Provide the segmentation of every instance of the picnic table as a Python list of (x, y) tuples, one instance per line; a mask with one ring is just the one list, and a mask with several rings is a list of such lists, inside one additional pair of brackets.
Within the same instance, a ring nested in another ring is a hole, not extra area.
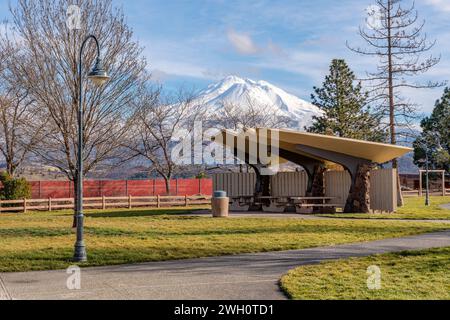
[(230, 209), (231, 211), (236, 212), (248, 212), (250, 208), (254, 201), (254, 196), (233, 196), (235, 197), (230, 197), (231, 202)]
[(264, 212), (275, 213), (284, 213), (286, 210), (289, 204), (289, 197), (277, 196), (278, 197), (264, 196), (262, 197), (258, 197), (258, 199), (262, 200), (261, 202), (263, 209)]
[(339, 199), (335, 197), (291, 197), (290, 199), (294, 205), (297, 213), (311, 213), (317, 208), (325, 209), (327, 208), (334, 211), (342, 205), (331, 203), (331, 201)]
[(338, 204), (333, 204), (332, 201), (338, 199), (334, 197), (310, 197), (288, 196), (264, 196), (256, 197), (252, 195), (245, 195), (243, 196), (238, 196), (230, 197), (231, 201), (231, 211), (240, 212), (245, 212), (249, 211), (250, 207), (255, 204), (258, 205), (262, 205), (263, 211), (270, 213), (284, 213), (289, 207), (294, 208), (298, 214), (311, 213), (317, 208), (334, 210), (342, 205)]

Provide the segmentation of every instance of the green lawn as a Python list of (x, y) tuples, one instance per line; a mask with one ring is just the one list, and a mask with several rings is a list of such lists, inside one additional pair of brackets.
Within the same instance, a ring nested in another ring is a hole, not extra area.
[[(89, 211), (85, 223), (89, 263), (85, 266), (95, 266), (224, 255), (243, 253), (285, 250), (365, 241), (437, 231), (450, 228), (448, 224), (425, 222), (375, 221), (367, 220), (323, 219), (316, 220), (252, 218), (220, 219), (179, 215), (189, 213), (191, 209), (180, 209), (173, 210), (115, 210), (104, 212)], [(72, 222), (71, 212), (46, 212), (22, 214), (0, 214), (0, 272), (57, 269), (62, 269), (70, 266), (75, 235), (71, 228)]]
[(445, 197), (431, 197), (431, 205), (428, 207), (425, 206), (425, 198), (418, 197), (410, 198), (405, 198), (405, 206), (398, 209), (397, 213), (391, 214), (339, 214), (333, 215), (328, 214), (320, 216), (327, 217), (362, 219), (398, 219), (421, 220), (450, 220), (450, 210), (442, 208), (441, 205), (448, 204), (450, 203), (450, 195)]
[[(432, 250), (380, 255), (363, 258), (355, 258), (301, 267), (290, 272), (282, 278), (281, 283), (282, 288), (290, 298), (300, 300), (442, 300), (450, 300), (450, 248)], [(371, 266), (378, 266), (381, 271), (381, 290), (369, 290), (367, 284), (368, 279), (367, 270)]]

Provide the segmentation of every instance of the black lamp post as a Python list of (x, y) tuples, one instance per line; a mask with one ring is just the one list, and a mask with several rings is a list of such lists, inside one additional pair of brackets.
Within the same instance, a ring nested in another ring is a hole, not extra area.
[(426, 199), (425, 204), (426, 206), (430, 206), (430, 194), (429, 175), (429, 158), (428, 154), (429, 150), (428, 149), (428, 145), (426, 141), (425, 143), (425, 147), (426, 159), (425, 157), (426, 165)]
[(84, 133), (83, 120), (82, 91), (82, 57), (84, 49), (88, 41), (92, 39), (95, 41), (97, 49), (97, 57), (95, 65), (92, 71), (88, 75), (88, 77), (95, 85), (100, 86), (107, 82), (110, 78), (104, 68), (102, 63), (99, 43), (97, 39), (94, 35), (89, 35), (84, 41), (80, 49), (79, 56), (79, 66), (78, 70), (79, 74), (79, 97), (78, 120), (78, 146), (77, 173), (76, 171), (77, 178), (76, 193), (77, 197), (75, 205), (76, 213), (77, 233), (76, 231), (77, 237), (74, 253), (74, 262), (83, 262), (87, 261), (87, 255), (84, 240), (84, 225), (83, 202), (83, 149), (84, 151), (83, 142)]

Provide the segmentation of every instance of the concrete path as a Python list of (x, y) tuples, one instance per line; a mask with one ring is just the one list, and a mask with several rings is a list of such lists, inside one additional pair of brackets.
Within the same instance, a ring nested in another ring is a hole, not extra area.
[(318, 263), (322, 261), (342, 258), (366, 256), (379, 253), (393, 252), (441, 247), (450, 247), (450, 229), (449, 231), (397, 239), (390, 239), (366, 243), (342, 245), (337, 246), (291, 251), (264, 253), (178, 261), (149, 263), (134, 265), (83, 269), (81, 277), (82, 290), (72, 291), (67, 289), (66, 284), (68, 276), (65, 271), (34, 272), (24, 273), (0, 273), (0, 299), (168, 299), (197, 299), (206, 300), (215, 299), (219, 300), (242, 299), (256, 300), (285, 299), (278, 286), (279, 279), (289, 270), (301, 265)]
[[(229, 218), (239, 219), (242, 218), (289, 218), (307, 220), (341, 219), (345, 220), (364, 221), (364, 220), (375, 221), (410, 222), (422, 222), (439, 223), (443, 223), (450, 224), (450, 219), (443, 220), (437, 219), (404, 219), (396, 218), (382, 217), (375, 219), (360, 217), (362, 218), (349, 218), (326, 216), (328, 217), (322, 216), (305, 214), (287, 213), (271, 213), (253, 212), (237, 213), (235, 212), (230, 214)], [(210, 210), (203, 210), (201, 211), (196, 211), (195, 213), (183, 214), (185, 216), (208, 217), (212, 216)], [(450, 209), (450, 204), (441, 207), (445, 209)]]
[(445, 204), (441, 206), (444, 210), (445, 209), (450, 210), (450, 204)]

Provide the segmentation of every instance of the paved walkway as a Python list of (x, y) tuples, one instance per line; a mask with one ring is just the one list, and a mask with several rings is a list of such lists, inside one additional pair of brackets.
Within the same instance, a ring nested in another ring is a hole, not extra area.
[(318, 263), (322, 261), (334, 259), (365, 256), (380, 253), (425, 249), (450, 246), (450, 231), (397, 239), (389, 239), (367, 243), (353, 244), (301, 250), (255, 254), (177, 261), (148, 263), (135, 265), (82, 269), (82, 290), (74, 291), (67, 290), (66, 283), (68, 275), (63, 271), (16, 273), (0, 273), (0, 299), (120, 299), (200, 299), (204, 300), (215, 299), (221, 300), (238, 299), (262, 300), (275, 299), (286, 299), (278, 287), (278, 280), (289, 270), (301, 265)]
[[(352, 218), (339, 217), (327, 216), (322, 216), (306, 214), (286, 213), (274, 213), (252, 212), (248, 212), (242, 213), (234, 212), (228, 217), (237, 219), (242, 218), (290, 218), (308, 220), (338, 219), (352, 220), (359, 221), (365, 220), (376, 221), (382, 221), (415, 222), (445, 223), (450, 224), (450, 219), (441, 220), (439, 219), (405, 219), (384, 217), (380, 217), (376, 219), (371, 219), (370, 217)], [(190, 216), (205, 217), (210, 217), (212, 214), (210, 210), (195, 211), (197, 212), (182, 215)], [(441, 206), (445, 209), (450, 209), (450, 204)]]

